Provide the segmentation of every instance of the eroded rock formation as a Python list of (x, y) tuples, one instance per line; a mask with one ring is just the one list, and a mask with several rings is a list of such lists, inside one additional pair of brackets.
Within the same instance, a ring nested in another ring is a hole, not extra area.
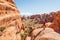
[(20, 12), (18, 10), (14, 2), (12, 1), (14, 0), (0, 0), (0, 28), (2, 26), (6, 27), (15, 26), (17, 28), (21, 28), (22, 23), (21, 22)]
[(54, 30), (59, 33), (60, 33), (60, 11), (59, 11), (55, 12), (53, 23), (48, 27), (55, 29)]
[(12, 26), (7, 28), (2, 32), (4, 32), (2, 36), (0, 36), (0, 40), (21, 40), (21, 38), (20, 34), (16, 34), (17, 30), (15, 29), (17, 28)]
[[(21, 40), (20, 34), (17, 34), (17, 32), (19, 32), (21, 28), (22, 25), (20, 13), (15, 4), (13, 0), (0, 0), (0, 35), (0, 40)], [(4, 32), (3, 30), (2, 32), (3, 28), (4, 30)], [(1, 27), (3, 27), (2, 29)], [(4, 26), (5, 28), (5, 29), (4, 28)]]

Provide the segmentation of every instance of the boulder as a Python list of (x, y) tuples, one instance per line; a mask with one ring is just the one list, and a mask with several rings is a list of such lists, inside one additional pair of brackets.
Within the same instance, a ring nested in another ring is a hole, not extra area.
[[(60, 40), (60, 34), (59, 33), (57, 33), (52, 28), (46, 28), (43, 30), (43, 28), (40, 28), (33, 31), (32, 33), (32, 36), (33, 36), (34, 40)], [(36, 36), (35, 39), (34, 36)], [(37, 35), (39, 33), (39, 35)], [(42, 31), (43, 30), (43, 31)], [(40, 31), (41, 31), (41, 32)], [(40, 33), (39, 33), (40, 32)], [(37, 36), (36, 35), (37, 35)]]

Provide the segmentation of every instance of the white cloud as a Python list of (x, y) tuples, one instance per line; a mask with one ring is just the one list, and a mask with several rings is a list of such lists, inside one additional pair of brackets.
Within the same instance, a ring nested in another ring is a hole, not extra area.
[(21, 12), (22, 17), (23, 15), (28, 16), (33, 15), (33, 13), (27, 12)]

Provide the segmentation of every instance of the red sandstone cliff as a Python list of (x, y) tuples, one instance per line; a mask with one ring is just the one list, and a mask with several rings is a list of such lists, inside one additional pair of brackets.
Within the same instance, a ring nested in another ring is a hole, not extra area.
[(53, 25), (52, 23), (49, 27), (53, 28), (56, 32), (60, 33), (60, 10), (59, 12), (58, 10), (54, 16)]

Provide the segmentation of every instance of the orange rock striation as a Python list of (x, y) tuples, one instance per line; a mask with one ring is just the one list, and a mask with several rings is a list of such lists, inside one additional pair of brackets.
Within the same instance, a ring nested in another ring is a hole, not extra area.
[(2, 26), (6, 27), (15, 26), (15, 27), (20, 29), (22, 24), (21, 22), (21, 18), (20, 13), (15, 4), (13, 0), (0, 0), (0, 28)]

